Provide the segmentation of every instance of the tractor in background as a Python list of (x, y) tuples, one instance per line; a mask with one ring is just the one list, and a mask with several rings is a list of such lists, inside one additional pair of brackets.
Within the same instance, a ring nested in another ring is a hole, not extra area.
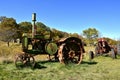
[(115, 46), (109, 45), (107, 41), (103, 38), (100, 38), (100, 40), (99, 38), (95, 48), (95, 51), (90, 51), (89, 54), (89, 58), (90, 60), (94, 58), (96, 56), (104, 55), (109, 56), (110, 56), (114, 59), (118, 57), (116, 57), (117, 53), (117, 48)]

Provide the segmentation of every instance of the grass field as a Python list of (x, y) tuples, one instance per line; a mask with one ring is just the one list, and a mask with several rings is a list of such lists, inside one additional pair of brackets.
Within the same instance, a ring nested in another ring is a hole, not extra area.
[[(86, 55), (83, 60), (81, 64), (79, 65), (78, 65), (71, 63), (67, 65), (63, 65), (58, 62), (49, 62), (46, 60), (42, 61), (44, 60), (38, 59), (41, 57), (35, 57), (37, 58), (36, 65), (34, 69), (29, 68), (31, 67), (20, 68), (22, 69), (17, 69), (14, 64), (13, 59), (12, 59), (8, 57), (14, 56), (16, 52), (18, 52), (22, 49), (18, 49), (20, 48), (20, 45), (12, 45), (12, 47), (8, 48), (4, 46), (5, 47), (1, 46), (3, 47), (0, 46), (0, 48), (2, 48), (0, 51), (2, 50), (3, 53), (3, 51), (7, 54), (2, 54), (1, 52), (0, 65), (0, 80), (119, 80), (120, 78), (120, 57), (119, 55), (117, 59), (113, 59), (110, 57), (100, 56), (95, 58), (91, 61), (89, 61), (88, 57), (87, 52), (89, 52), (90, 49), (91, 51), (91, 47), (86, 47), (85, 50), (87, 51), (86, 54)], [(5, 49), (4, 51), (3, 49), (4, 47)], [(1, 59), (4, 58), (6, 59)], [(93, 47), (92, 49), (94, 49)]]

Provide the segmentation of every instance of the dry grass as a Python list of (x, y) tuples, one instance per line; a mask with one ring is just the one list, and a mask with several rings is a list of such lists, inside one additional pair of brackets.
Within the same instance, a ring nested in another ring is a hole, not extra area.
[(14, 61), (14, 58), (16, 54), (22, 52), (21, 49), (21, 45), (13, 43), (10, 43), (10, 46), (8, 48), (7, 43), (0, 41), (0, 62), (5, 62)]
[(95, 50), (95, 46), (87, 46), (83, 47), (85, 48), (85, 53), (89, 53), (89, 51), (94, 51)]

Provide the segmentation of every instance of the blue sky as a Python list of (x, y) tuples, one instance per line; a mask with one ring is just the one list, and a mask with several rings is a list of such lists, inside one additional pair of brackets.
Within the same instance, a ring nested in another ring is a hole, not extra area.
[(17, 23), (25, 21), (32, 22), (31, 18), (32, 14), (32, 13), (36, 13), (37, 17), (37, 22), (43, 22), (43, 23), (51, 28), (53, 28), (70, 33), (76, 33), (81, 34), (83, 30), (90, 28), (96, 28), (100, 33), (102, 38), (103, 37), (108, 37), (114, 39), (120, 39), (120, 17), (120, 0), (0, 0), (0, 16), (13, 17), (15, 20), (16, 18)]

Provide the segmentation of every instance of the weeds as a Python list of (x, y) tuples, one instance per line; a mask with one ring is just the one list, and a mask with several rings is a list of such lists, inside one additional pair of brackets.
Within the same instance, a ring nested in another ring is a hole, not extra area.
[(44, 58), (39, 57), (40, 59), (37, 59), (35, 67), (35, 69), (32, 69), (28, 67), (25, 67), (21, 69), (17, 69), (14, 63), (13, 62), (14, 58), (13, 56), (17, 53), (21, 51), (21, 45), (12, 45), (9, 47), (8, 47), (5, 45), (0, 45), (0, 76), (0, 80), (119, 80), (120, 78), (120, 63), (119, 65), (120, 60), (120, 56), (119, 55), (117, 59), (113, 59), (110, 57), (106, 57), (102, 56), (94, 58), (92, 61), (89, 61), (87, 51), (88, 53), (90, 49), (89, 47), (85, 48), (87, 52), (86, 53), (85, 57), (80, 65), (75, 65), (77, 64), (70, 63), (67, 65), (63, 65), (58, 62), (40, 61), (42, 60), (39, 60)]

